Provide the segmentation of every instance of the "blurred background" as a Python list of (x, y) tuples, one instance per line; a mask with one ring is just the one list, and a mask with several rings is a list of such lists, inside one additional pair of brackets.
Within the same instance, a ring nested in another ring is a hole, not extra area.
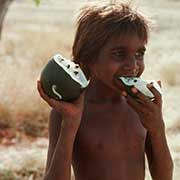
[[(42, 179), (45, 165), (48, 143), (48, 116), (50, 109), (46, 103), (41, 100), (36, 89), (36, 82), (43, 67), (52, 56), (56, 53), (60, 53), (69, 59), (71, 56), (71, 50), (75, 29), (75, 23), (79, 8), (85, 4), (93, 1), (73, 0), (42, 0), (38, 7), (32, 0), (14, 0), (9, 7), (4, 23), (0, 44), (0, 140), (0, 180), (38, 180)], [(174, 161), (174, 180), (179, 180), (180, 176), (180, 80), (180, 47), (179, 43), (180, 37), (180, 1), (176, 0), (136, 0), (134, 3), (146, 12), (155, 20), (156, 25), (151, 33), (145, 60), (146, 68), (145, 72), (143, 76), (147, 79), (154, 79), (162, 81), (163, 97), (164, 102), (163, 107), (163, 112), (166, 128), (168, 142)], [(151, 179), (147, 170), (147, 180)]]

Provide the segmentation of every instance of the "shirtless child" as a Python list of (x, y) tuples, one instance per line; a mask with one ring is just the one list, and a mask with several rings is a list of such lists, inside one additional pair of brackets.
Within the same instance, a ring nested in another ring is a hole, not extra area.
[[(82, 11), (78, 23), (77, 31), (73, 47), (73, 58), (75, 62), (79, 64), (90, 79), (90, 83), (88, 87), (77, 100), (71, 103), (53, 100), (46, 96), (42, 90), (40, 82), (38, 82), (38, 89), (41, 97), (53, 108), (50, 115), (49, 134), (49, 146), (46, 171), (44, 180), (70, 180), (71, 176), (71, 163), (73, 168), (76, 180), (144, 180), (145, 176), (145, 155), (147, 155), (148, 162), (151, 175), (153, 180), (172, 180), (172, 175), (173, 163), (166, 140), (165, 131), (165, 127), (162, 114), (162, 101), (160, 93), (149, 83), (148, 87), (155, 97), (153, 101), (150, 100), (141, 93), (135, 88), (132, 88), (132, 92), (139, 98), (135, 100), (122, 90), (122, 84), (117, 80), (117, 76), (140, 77), (144, 70), (144, 56), (148, 39), (149, 27), (148, 20), (141, 14), (124, 3), (107, 4), (86, 7)], [(153, 64), (156, 65), (154, 60)]]

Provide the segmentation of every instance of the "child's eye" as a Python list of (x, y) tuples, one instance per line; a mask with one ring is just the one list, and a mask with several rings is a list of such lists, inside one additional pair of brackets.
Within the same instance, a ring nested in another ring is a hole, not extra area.
[(136, 52), (135, 55), (136, 58), (139, 59), (143, 59), (145, 53), (143, 52)]
[(116, 55), (114, 56), (121, 58), (125, 56), (125, 53), (121, 51), (116, 51), (112, 53), (114, 54), (112, 55)]

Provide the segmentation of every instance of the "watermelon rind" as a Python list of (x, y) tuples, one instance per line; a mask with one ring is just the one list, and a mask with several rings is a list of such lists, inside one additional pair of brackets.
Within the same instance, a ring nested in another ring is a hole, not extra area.
[[(86, 78), (80, 67), (77, 67), (77, 65), (71, 61), (63, 58), (61, 55), (54, 55), (48, 62), (43, 69), (40, 76), (40, 80), (42, 85), (42, 87), (45, 93), (46, 94), (51, 98), (58, 100), (68, 101), (72, 101), (78, 98), (82, 91), (87, 87), (89, 82)], [(75, 69), (76, 75), (74, 72)], [(71, 67), (67, 67), (67, 66), (67, 65)]]
[(146, 96), (150, 98), (150, 99), (154, 99), (154, 96), (152, 92), (147, 88), (147, 84), (152, 83), (153, 83), (153, 85), (156, 89), (157, 90), (158, 90), (161, 95), (162, 93), (162, 92), (161, 88), (158, 83), (154, 80), (145, 80), (141, 78), (137, 77), (118, 77), (119, 80), (124, 84), (125, 88), (130, 95), (134, 97), (135, 97), (135, 94), (132, 93), (131, 88), (134, 87), (136, 88), (142, 93)]

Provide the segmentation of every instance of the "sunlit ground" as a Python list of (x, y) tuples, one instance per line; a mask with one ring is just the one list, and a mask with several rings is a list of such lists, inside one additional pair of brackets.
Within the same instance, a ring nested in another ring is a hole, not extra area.
[[(0, 177), (2, 180), (19, 179), (24, 180), (32, 178), (38, 180), (42, 178), (46, 157), (48, 140), (47, 139), (48, 116), (49, 108), (39, 97), (36, 88), (36, 81), (43, 66), (52, 55), (58, 52), (62, 53), (65, 57), (70, 57), (75, 25), (74, 21), (79, 8), (83, 1), (67, 1), (51, 0), (43, 2), (38, 9), (32, 2), (16, 1), (10, 8), (5, 23), (2, 40), (0, 46), (0, 74), (1, 78), (0, 87), (0, 95), (1, 99), (0, 106), (0, 127), (10, 127), (14, 133), (11, 139), (11, 145), (7, 146), (0, 146)], [(180, 14), (179, 10), (180, 6), (180, 2), (173, 0), (153, 0), (149, 1), (148, 0), (137, 3), (147, 7), (145, 8), (156, 21), (156, 26), (151, 35), (147, 49), (146, 60), (146, 70), (144, 74), (144, 78), (149, 79), (161, 79), (162, 83), (164, 104), (163, 105), (163, 111), (169, 145), (174, 161), (174, 180), (178, 180), (180, 176), (180, 116), (179, 110), (180, 104), (180, 97), (179, 93), (180, 87), (180, 75), (179, 71), (180, 67), (179, 47), (180, 31)], [(34, 141), (21, 137), (21, 132), (37, 137), (43, 137)], [(3, 139), (2, 144), (8, 144)]]

